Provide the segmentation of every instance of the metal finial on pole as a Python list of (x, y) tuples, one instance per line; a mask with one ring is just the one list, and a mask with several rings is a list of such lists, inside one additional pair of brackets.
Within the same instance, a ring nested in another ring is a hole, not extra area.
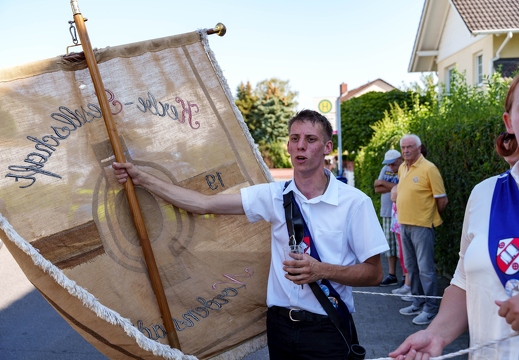
[(210, 29), (206, 29), (206, 31), (207, 35), (216, 34), (219, 36), (224, 36), (226, 33), (226, 29), (225, 25), (221, 23), (217, 23), (215, 27)]

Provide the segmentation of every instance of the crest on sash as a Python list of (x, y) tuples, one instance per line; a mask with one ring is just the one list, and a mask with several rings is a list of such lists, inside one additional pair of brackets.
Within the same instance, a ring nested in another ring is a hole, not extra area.
[(499, 240), (499, 244), (497, 249), (496, 260), (498, 267), (502, 272), (508, 275), (516, 274), (519, 270), (519, 238), (510, 238), (506, 239)]
[(495, 271), (505, 290), (508, 296), (513, 296), (519, 293), (519, 237), (516, 237), (518, 230), (517, 213), (517, 206), (519, 206), (519, 191), (516, 183), (509, 170), (498, 177), (495, 186), (491, 204), (489, 224), (488, 243), (489, 255)]

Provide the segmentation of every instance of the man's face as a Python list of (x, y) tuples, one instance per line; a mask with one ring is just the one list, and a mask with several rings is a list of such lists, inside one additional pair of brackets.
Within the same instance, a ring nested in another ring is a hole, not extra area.
[(421, 154), (421, 150), (419, 146), (417, 146), (417, 145), (414, 138), (408, 137), (404, 138), (401, 142), (401, 150), (403, 158), (407, 163), (412, 164), (419, 158)]
[(392, 164), (388, 164), (392, 172), (397, 173), (400, 166), (402, 162), (402, 160), (401, 158), (397, 158)]
[(291, 157), (292, 164), (295, 170), (302, 172), (311, 172), (317, 169), (322, 169), (324, 156), (329, 154), (332, 149), (332, 144), (331, 140), (325, 141), (321, 124), (313, 124), (309, 121), (297, 121), (292, 124), (290, 131), (287, 149)]

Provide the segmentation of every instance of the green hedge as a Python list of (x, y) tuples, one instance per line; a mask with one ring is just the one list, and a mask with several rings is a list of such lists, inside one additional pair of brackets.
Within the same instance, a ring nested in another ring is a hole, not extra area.
[(472, 188), (484, 179), (507, 170), (509, 165), (498, 156), (494, 149), (495, 141), (499, 133), (505, 130), (502, 120), (505, 98), (509, 82), (504, 80), (497, 74), (486, 80), (485, 91), (478, 87), (467, 86), (463, 75), (455, 74), (449, 93), (441, 85), (438, 93), (443, 95), (426, 104), (420, 104), (416, 100), (412, 108), (404, 108), (394, 105), (384, 118), (373, 126), (374, 132), (370, 143), (361, 149), (355, 163), (355, 185), (373, 199), (377, 211), (380, 205), (380, 196), (374, 192), (373, 183), (380, 171), (384, 153), (392, 147), (400, 151), (399, 140), (404, 134), (413, 133), (417, 134), (428, 149), (427, 158), (439, 168), (444, 181), (449, 201), (446, 211), (442, 214), (443, 224), (437, 229), (436, 246), (436, 262), (440, 271), (447, 274), (453, 274), (457, 263), (461, 233), (465, 207)]
[(397, 89), (387, 92), (369, 92), (361, 96), (346, 101), (341, 104), (342, 144), (342, 149), (347, 153), (348, 160), (354, 160), (356, 156), (355, 150), (359, 149), (369, 143), (370, 139), (373, 135), (373, 126), (393, 104), (397, 104), (402, 107), (414, 101), (427, 102), (431, 94), (418, 95), (412, 90), (403, 91)]

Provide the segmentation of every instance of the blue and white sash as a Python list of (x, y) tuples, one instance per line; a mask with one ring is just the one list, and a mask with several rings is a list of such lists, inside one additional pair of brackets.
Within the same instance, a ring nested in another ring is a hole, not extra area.
[(519, 190), (517, 185), (509, 170), (498, 177), (495, 187), (491, 204), (489, 225), (488, 246), (490, 258), (496, 272), (507, 293), (510, 297), (519, 293)]

